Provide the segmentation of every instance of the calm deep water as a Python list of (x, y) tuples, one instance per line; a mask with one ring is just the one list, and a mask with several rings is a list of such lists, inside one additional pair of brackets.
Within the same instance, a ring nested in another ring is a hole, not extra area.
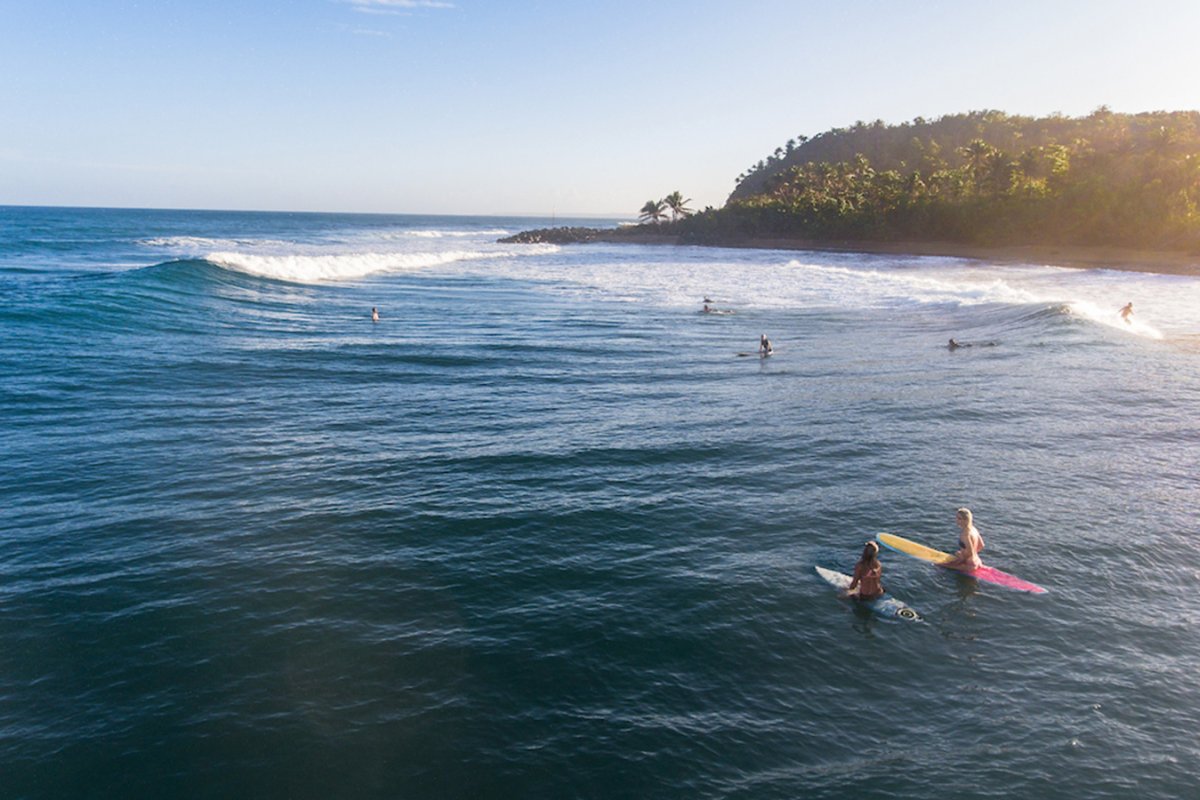
[[(558, 247), (495, 244), (499, 236), (550, 222), (532, 219), (0, 208), (0, 797), (825, 798), (1176, 798), (1193, 796), (1200, 762), (1197, 505), (1200, 501), (1200, 279), (937, 258), (605, 245)], [(865, 540), (884, 530), (953, 550), (956, 506), (972, 508), (991, 564), (1049, 588), (1039, 597), (987, 586), (884, 550), (885, 584), (926, 618), (920, 624), (882, 620), (840, 599), (813, 571), (814, 564), (850, 572)], [(770, 360), (744, 356), (764, 332), (778, 349)], [(734, 315), (697, 314), (705, 296)], [(1115, 313), (1133, 300), (1134, 325)], [(976, 345), (950, 352), (948, 338)]]

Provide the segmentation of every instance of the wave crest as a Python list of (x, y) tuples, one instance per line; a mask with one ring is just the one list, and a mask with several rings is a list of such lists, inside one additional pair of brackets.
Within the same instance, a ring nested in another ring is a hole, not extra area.
[(234, 248), (257, 247), (275, 247), (288, 246), (288, 242), (276, 239), (251, 238), (245, 239), (215, 238), (196, 236), (180, 235), (149, 238), (140, 240), (137, 244), (147, 247), (166, 248), (178, 250), (193, 254), (213, 249), (226, 250)]
[(409, 230), (391, 238), (398, 238), (402, 237), (413, 238), (469, 238), (506, 236), (511, 233), (507, 229), (495, 229), (468, 231), (422, 230)]
[(355, 279), (378, 273), (417, 270), (459, 261), (493, 258), (499, 255), (470, 251), (448, 251), (444, 252), (398, 253), (368, 253), (329, 255), (256, 255), (233, 252), (218, 252), (207, 254), (205, 260), (219, 267), (260, 277), (296, 282), (317, 282)]

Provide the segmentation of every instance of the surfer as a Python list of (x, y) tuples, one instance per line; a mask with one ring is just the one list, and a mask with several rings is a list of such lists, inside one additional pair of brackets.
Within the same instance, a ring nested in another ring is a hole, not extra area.
[(852, 580), (845, 593), (845, 597), (852, 597), (862, 601), (867, 601), (876, 599), (885, 593), (881, 580), (882, 568), (878, 558), (879, 546), (873, 541), (867, 541), (860, 559), (855, 566)]
[(969, 342), (963, 343), (957, 342), (954, 338), (949, 339), (948, 348), (951, 351), (961, 348), (966, 348), (978, 346), (981, 347), (992, 347), (997, 345), (996, 341)]
[(376, 323), (380, 320), (379, 314), (376, 307), (372, 307), (372, 321)]
[(1131, 318), (1133, 313), (1133, 305), (1131, 301), (1120, 309), (1119, 314), (1122, 319), (1128, 324), (1132, 324)]
[(941, 565), (951, 569), (970, 570), (978, 569), (983, 564), (978, 554), (984, 547), (984, 542), (979, 532), (974, 525), (972, 512), (967, 508), (963, 507), (956, 510), (956, 521), (960, 529), (959, 548), (950, 561), (945, 562)]
[(770, 356), (773, 352), (773, 348), (771, 343), (764, 332), (760, 338), (760, 343), (758, 351), (760, 356)]

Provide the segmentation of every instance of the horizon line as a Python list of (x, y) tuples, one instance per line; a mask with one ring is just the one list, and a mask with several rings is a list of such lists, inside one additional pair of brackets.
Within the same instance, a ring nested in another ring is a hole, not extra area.
[(414, 216), (437, 217), (479, 217), (543, 219), (547, 218), (580, 219), (635, 219), (637, 214), (606, 212), (596, 213), (574, 212), (567, 213), (551, 212), (470, 213), (460, 212), (356, 211), (281, 209), (229, 208), (167, 206), (60, 204), (30, 203), (14, 203), (0, 202), (0, 208), (25, 209), (48, 209), (114, 211), (152, 211), (220, 213), (283, 214), (302, 214), (321, 215), (336, 214), (352, 216)]

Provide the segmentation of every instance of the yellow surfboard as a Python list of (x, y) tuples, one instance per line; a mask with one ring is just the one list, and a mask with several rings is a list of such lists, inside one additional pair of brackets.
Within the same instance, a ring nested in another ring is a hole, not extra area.
[(896, 551), (910, 556), (936, 564), (942, 564), (951, 560), (953, 555), (926, 546), (911, 540), (889, 533), (879, 533), (876, 538), (883, 544)]

